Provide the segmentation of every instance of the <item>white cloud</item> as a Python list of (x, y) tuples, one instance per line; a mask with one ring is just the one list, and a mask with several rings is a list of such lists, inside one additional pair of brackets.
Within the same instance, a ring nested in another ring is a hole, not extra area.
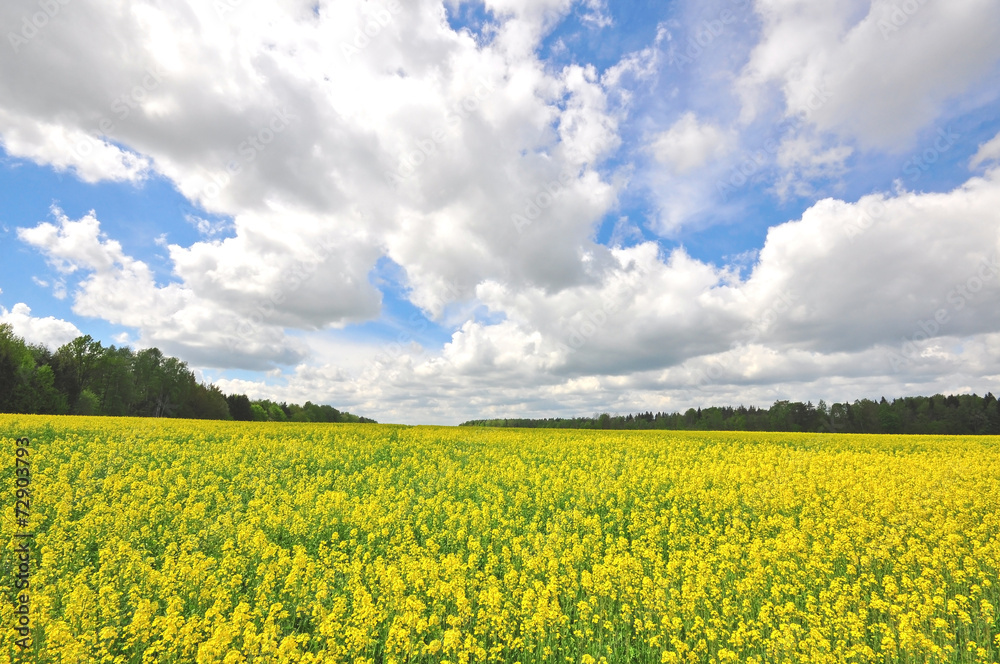
[(85, 182), (93, 183), (104, 180), (114, 181), (140, 182), (148, 176), (150, 165), (148, 159), (81, 131), (57, 124), (40, 123), (33, 119), (8, 113), (0, 107), (0, 122), (5, 127), (0, 132), (0, 144), (8, 154), (30, 160), (38, 164), (49, 165), (58, 171), (72, 170)]
[(975, 169), (986, 163), (992, 162), (1000, 160), (1000, 132), (990, 140), (980, 145), (976, 153), (969, 162), (970, 169)]
[(714, 207), (718, 197), (718, 183), (726, 179), (724, 172), (736, 158), (734, 151), (740, 140), (736, 132), (706, 118), (700, 118), (693, 112), (687, 111), (672, 123), (668, 129), (652, 135), (643, 151), (652, 157), (648, 167), (636, 175), (636, 183), (647, 191), (658, 205), (658, 215), (650, 221), (651, 229), (663, 236), (675, 236), (684, 228), (688, 229), (702, 222), (705, 213)]
[(23, 303), (16, 303), (9, 312), (5, 307), (0, 307), (0, 323), (5, 323), (10, 325), (14, 333), (24, 339), (28, 344), (40, 344), (54, 350), (82, 334), (78, 328), (70, 322), (50, 316), (40, 318), (32, 316), (30, 307)]
[(606, 69), (601, 76), (601, 83), (607, 90), (615, 96), (623, 109), (628, 109), (634, 95), (634, 88), (641, 84), (647, 84), (655, 78), (662, 60), (660, 45), (665, 36), (665, 32), (662, 28), (657, 31), (657, 35), (652, 45), (641, 50), (627, 54), (616, 64)]
[(405, 348), (348, 373), (335, 365), (298, 369), (283, 383), (252, 386), (259, 393), (287, 398), (325, 389), (332, 399), (384, 420), (454, 422), (475, 417), (593, 413), (597, 410), (680, 409), (710, 403), (768, 404), (778, 398), (826, 400), (954, 391), (965, 385), (984, 393), (1000, 370), (1000, 315), (994, 305), (1000, 293), (1000, 225), (991, 211), (1000, 207), (1000, 168), (944, 194), (875, 194), (853, 203), (829, 199), (816, 204), (799, 219), (772, 228), (749, 276), (741, 280), (736, 270), (711, 266), (676, 250), (664, 260), (652, 242), (614, 251), (599, 280), (552, 293), (491, 282), (480, 285), (476, 296), (504, 320), (497, 323), (466, 322), (440, 353), (409, 353)]
[(700, 122), (693, 112), (687, 112), (668, 129), (657, 136), (652, 145), (652, 149), (658, 161), (668, 166), (674, 174), (683, 175), (702, 167), (711, 160), (723, 156), (730, 147), (731, 137), (724, 131), (713, 124)]
[(879, 344), (893, 344), (916, 331), (919, 324), (943, 309), (951, 313), (944, 334), (990, 334), (1000, 326), (1000, 316), (989, 303), (1000, 290), (1000, 278), (987, 278), (974, 296), (960, 295), (958, 290), (983, 268), (983, 261), (995, 261), (1000, 245), (1000, 225), (990, 210), (1000, 203), (1000, 171), (993, 171), (984, 178), (974, 178), (950, 193), (920, 194), (901, 192), (894, 197), (868, 196), (854, 204), (828, 199), (813, 205), (799, 221), (771, 228), (748, 286), (770, 293), (786, 290), (794, 301), (801, 303), (775, 332), (775, 339), (784, 344), (825, 351), (860, 350)]
[(614, 227), (609, 241), (609, 245), (616, 248), (624, 246), (628, 246), (643, 241), (643, 236), (642, 231), (635, 223), (631, 222), (627, 216), (623, 216), (618, 219)]
[(587, 10), (582, 16), (581, 19), (584, 23), (598, 29), (610, 27), (614, 24), (614, 20), (608, 13), (605, 0), (584, 0), (584, 4)]
[(230, 306), (201, 297), (183, 283), (157, 284), (148, 265), (125, 254), (118, 242), (107, 238), (101, 231), (99, 221), (92, 213), (75, 222), (55, 208), (56, 224), (45, 222), (34, 227), (18, 229), (18, 237), (40, 251), (59, 273), (82, 275), (73, 294), (73, 312), (79, 315), (103, 319), (111, 323), (137, 329), (141, 333), (136, 343), (141, 346), (156, 346), (167, 353), (201, 365), (264, 368), (275, 362), (287, 363), (299, 360), (303, 355), (302, 345), (287, 337), (270, 319), (274, 309), (266, 307), (270, 300), (262, 298), (260, 308), (263, 314), (258, 318)]
[[(196, 228), (200, 235), (210, 237), (220, 235), (230, 230), (230, 223), (226, 220), (222, 220), (212, 221), (196, 215), (185, 215), (185, 220), (194, 227)], [(162, 246), (166, 246), (164, 237)]]
[(781, 141), (776, 156), (776, 163), (783, 171), (775, 185), (775, 191), (780, 199), (785, 199), (791, 194), (804, 197), (814, 194), (813, 182), (822, 178), (837, 178), (845, 174), (847, 170), (846, 162), (854, 152), (853, 148), (840, 144), (827, 145), (818, 137), (805, 131), (805, 133), (791, 133)]
[[(363, 230), (353, 232), (345, 223), (326, 230), (322, 219), (292, 210), (283, 210), (267, 214), (239, 215), (235, 221), (236, 236), (221, 240), (200, 242), (186, 248), (170, 244), (169, 249), (175, 272), (193, 293), (231, 311), (250, 317), (262, 306), (267, 309), (269, 324), (298, 328), (314, 329), (377, 317), (381, 295), (368, 281), (367, 276), (377, 258), (377, 252)], [(364, 218), (353, 219), (358, 229), (363, 229)]]
[[(235, 218), (230, 237), (212, 242), (216, 228), (200, 223), (207, 241), (170, 248), (170, 258), (183, 287), (173, 306), (185, 308), (188, 297), (248, 316), (277, 286), (281, 273), (317, 259), (317, 242), (333, 247), (313, 282), (275, 306), (273, 324), (311, 329), (377, 317), (380, 298), (367, 279), (380, 255), (401, 264), (414, 302), (435, 315), (466, 297), (484, 280), (501, 278), (556, 289), (589, 278), (583, 258), (595, 225), (616, 202), (616, 186), (600, 177), (596, 167), (619, 147), (618, 108), (608, 102), (621, 91), (621, 74), (600, 80), (594, 67), (576, 66), (550, 72), (534, 53), (541, 35), (572, 7), (570, 2), (491, 2), (488, 8), (504, 17), (495, 41), (485, 45), (446, 26), (440, 4), (429, 0), (415, 3), (321, 3), (317, 16), (306, 4), (241, 6), (220, 16), (211, 3), (192, 3), (167, 10), (152, 2), (104, 4), (76, 0), (74, 21), (54, 21), (14, 66), (0, 70), (0, 109), (11, 118), (31, 118), (35, 129), (18, 151), (57, 168), (70, 163), (87, 179), (144, 178), (149, 170), (167, 178), (188, 198), (218, 216)], [(56, 128), (67, 136), (103, 134), (141, 160), (135, 170), (121, 173), (77, 160), (71, 140), (42, 138), (40, 128)], [(540, 184), (567, 176), (561, 199), (521, 234), (511, 220), (540, 195)], [(69, 238), (53, 237), (48, 256), (62, 269), (107, 267), (62, 257), (64, 243), (85, 252)], [(41, 247), (54, 232), (49, 223), (23, 236)], [(92, 49), (91, 34), (114, 35), (115, 49)], [(634, 55), (627, 68), (636, 76), (652, 55)], [(356, 35), (374, 19), (381, 26), (373, 36)], [(86, 231), (97, 242), (89, 228), (67, 225), (63, 233)], [(120, 263), (119, 257), (99, 252), (95, 258)], [(13, 128), (0, 131), (9, 140), (16, 136)], [(131, 52), (127, 62), (114, 53)]]
[(120, 244), (116, 241), (107, 239), (100, 229), (100, 224), (92, 211), (82, 219), (72, 222), (56, 207), (52, 211), (60, 225), (44, 222), (33, 228), (19, 228), (17, 232), (19, 239), (44, 251), (48, 260), (57, 271), (63, 274), (73, 273), (80, 269), (105, 272), (111, 270), (115, 263), (121, 263), (125, 258)]
[[(739, 12), (734, 20), (719, 25), (727, 37), (696, 47), (697, 66), (689, 72), (680, 67), (677, 83), (667, 88), (654, 113), (666, 115), (675, 126), (655, 136), (650, 148), (666, 168), (641, 168), (634, 178), (660, 207), (652, 228), (668, 238), (724, 221), (741, 224), (743, 201), (763, 190), (775, 194), (780, 202), (843, 191), (861, 160), (910, 149), (919, 138), (939, 130), (953, 136), (952, 123), (974, 109), (984, 109), (998, 100), (997, 86), (990, 86), (1000, 60), (1000, 8), (980, 0), (955, 3), (909, 3), (901, 19), (897, 14), (903, 4), (888, 0), (852, 0), (840, 3), (819, 3), (802, 0), (759, 0), (750, 4), (760, 23), (760, 31), (739, 30)], [(689, 2), (681, 4), (680, 17), (691, 26), (705, 26), (705, 5)], [(669, 45), (675, 49), (689, 46), (679, 42)]]
[(739, 80), (744, 102), (744, 121), (750, 121), (766, 105), (769, 87), (776, 86), (782, 93), (787, 115), (802, 115), (821, 130), (836, 132), (848, 140), (857, 140), (866, 146), (901, 148), (945, 111), (944, 103), (987, 75), (1000, 59), (1000, 6), (990, 0), (966, 0), (951, 3), (929, 2), (898, 3), (892, 0), (855, 0), (837, 3), (818, 3), (807, 0), (756, 0), (755, 7), (763, 22), (763, 34)]
[[(765, 401), (793, 388), (828, 397), (821, 389), (901, 391), (980, 381), (974, 367), (1000, 371), (988, 357), (1000, 329), (1000, 317), (992, 303), (1000, 293), (1000, 227), (991, 211), (1000, 208), (1000, 168), (945, 194), (874, 194), (854, 203), (832, 200), (817, 202), (801, 219), (772, 228), (749, 277), (741, 281), (738, 270), (708, 265), (677, 249), (664, 259), (653, 242), (612, 250), (596, 247), (581, 258), (588, 278), (555, 291), (506, 279), (481, 280), (474, 294), (501, 322), (464, 322), (438, 354), (405, 345), (392, 351), (363, 345), (349, 351), (311, 341), (314, 361), (330, 358), (331, 364), (302, 363), (283, 383), (221, 382), (223, 388), (294, 400), (325, 399), (383, 419), (454, 421), (504, 409), (522, 414), (545, 408), (579, 409), (672, 407), (753, 395)], [(282, 264), (268, 277), (240, 258), (256, 251), (200, 242), (192, 250), (170, 247), (181, 283), (156, 286), (148, 267), (125, 254), (119, 244), (103, 235), (93, 215), (74, 222), (57, 212), (57, 222), (19, 230), (20, 238), (41, 250), (61, 274), (83, 275), (74, 297), (74, 312), (139, 329), (138, 344), (155, 345), (206, 365), (216, 363), (233, 329), (246, 320), (252, 284), (275, 283)], [(295, 291), (276, 303), (245, 346), (222, 352), (223, 363), (245, 366), (305, 357), (305, 350), (281, 332), (297, 316)], [(298, 247), (265, 231), (274, 221), (245, 219), (239, 236), (271, 245), (276, 260), (312, 255), (322, 238)], [(342, 361), (345, 351), (357, 361)]]
[(502, 18), (494, 43), (503, 52), (515, 58), (525, 57), (534, 52), (543, 36), (548, 33), (571, 8), (574, 0), (485, 0), (485, 7)]

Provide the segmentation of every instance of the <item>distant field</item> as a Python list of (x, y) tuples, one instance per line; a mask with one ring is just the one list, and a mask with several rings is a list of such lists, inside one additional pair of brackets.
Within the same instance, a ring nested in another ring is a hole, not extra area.
[(522, 662), (583, 663), (602, 662), (997, 662), (1000, 658), (1000, 438), (980, 438), (661, 432), (609, 432), (296, 424), (267, 424), (0, 415), (5, 460), (2, 581), (10, 599), (0, 604), (5, 660), (16, 655), (14, 582), (18, 569), (15, 511), (15, 437), (30, 437), (31, 503), (30, 619), (35, 643), (25, 662)]

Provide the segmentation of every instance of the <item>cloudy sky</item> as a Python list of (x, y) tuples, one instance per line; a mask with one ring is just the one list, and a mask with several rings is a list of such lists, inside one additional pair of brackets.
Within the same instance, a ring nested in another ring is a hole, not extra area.
[(671, 2), (587, 0), (4, 0), (0, 10), (0, 318), (28, 340), (55, 347), (83, 332), (110, 344), (160, 347), (226, 391), (297, 402), (311, 400), (390, 422), (453, 424), (474, 417), (589, 415), (598, 412), (673, 411), (701, 405), (770, 405), (775, 399), (830, 401), (1000, 389), (1000, 4), (993, 0), (679, 0)]

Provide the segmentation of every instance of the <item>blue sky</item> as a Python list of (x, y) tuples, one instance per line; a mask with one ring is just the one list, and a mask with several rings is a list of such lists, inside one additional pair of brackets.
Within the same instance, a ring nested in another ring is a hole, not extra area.
[(385, 421), (452, 424), (472, 417), (572, 415), (742, 403), (767, 406), (777, 398), (826, 400), (997, 389), (1000, 275), (991, 271), (1000, 239), (1000, 10), (994, 2), (919, 3), (744, 0), (615, 3), (598, 0), (523, 0), (318, 3), (239, 0), (171, 5), (75, 0), (44, 16), (36, 2), (16, 0), (0, 9), (6, 42), (0, 50), (0, 319), (31, 341), (56, 347), (78, 334), (174, 354), (224, 390), (283, 400), (325, 402)]

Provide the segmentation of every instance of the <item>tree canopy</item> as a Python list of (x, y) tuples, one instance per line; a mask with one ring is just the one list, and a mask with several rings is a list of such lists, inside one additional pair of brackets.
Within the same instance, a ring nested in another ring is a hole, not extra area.
[(1000, 402), (989, 392), (983, 397), (972, 395), (941, 395), (898, 398), (890, 402), (883, 397), (878, 401), (864, 399), (828, 405), (822, 400), (815, 406), (810, 402), (776, 401), (770, 408), (726, 407), (692, 408), (683, 413), (643, 412), (625, 415), (597, 414), (591, 417), (534, 419), (511, 418), (466, 421), (462, 426), (551, 428), (706, 430), (730, 430), (763, 431), (962, 435), (988, 434), (1000, 436)]
[(137, 352), (128, 347), (104, 346), (89, 335), (78, 337), (53, 352), (41, 345), (30, 345), (15, 334), (9, 324), (0, 324), (0, 412), (13, 413), (169, 417), (200, 419), (264, 420), (310, 422), (375, 422), (325, 405), (317, 406), (308, 401), (304, 406), (260, 400), (252, 401), (244, 394), (225, 395), (216, 385), (200, 383), (182, 360), (164, 355), (158, 348), (143, 349)]

